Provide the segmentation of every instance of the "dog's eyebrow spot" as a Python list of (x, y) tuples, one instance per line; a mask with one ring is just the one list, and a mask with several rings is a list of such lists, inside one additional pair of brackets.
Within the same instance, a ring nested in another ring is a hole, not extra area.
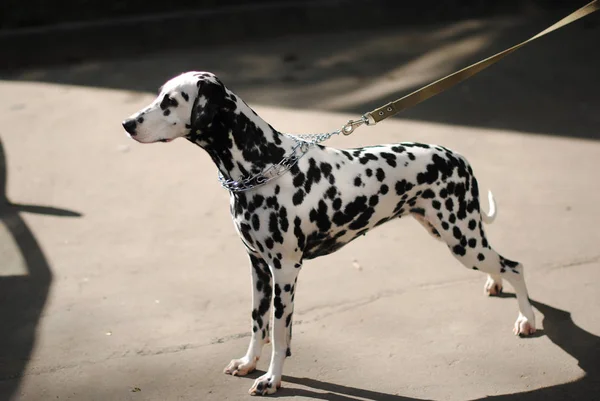
[(168, 94), (165, 94), (160, 104), (160, 108), (163, 110), (167, 109), (169, 105), (169, 98)]
[(165, 116), (168, 116), (170, 113), (170, 111), (171, 110), (167, 109), (163, 111), (163, 115)]
[(177, 107), (178, 103), (176, 99), (170, 97), (169, 94), (165, 94), (160, 104), (160, 109), (165, 110), (169, 107)]

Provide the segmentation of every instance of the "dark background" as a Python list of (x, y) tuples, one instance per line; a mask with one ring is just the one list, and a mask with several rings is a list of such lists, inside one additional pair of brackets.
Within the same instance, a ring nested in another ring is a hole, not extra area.
[(369, 31), (428, 24), (437, 24), (484, 17), (525, 17), (529, 20), (550, 21), (563, 17), (566, 13), (584, 5), (584, 1), (562, 0), (456, 0), (432, 1), (370, 0), (321, 0), (263, 1), (239, 0), (220, 1), (214, 0), (182, 0), (178, 1), (134, 0), (120, 1), (78, 0), (49, 1), (45, 0), (3, 0), (0, 6), (0, 71), (35, 66), (78, 63), (84, 60), (136, 56), (166, 49), (173, 50), (240, 42), (239, 40), (280, 37), (292, 34)]
[[(279, 1), (257, 0), (230, 0), (226, 1), (210, 0), (189, 0), (167, 1), (125, 0), (116, 1), (96, 0), (60, 0), (56, 1), (40, 0), (4, 0), (0, 5), (0, 29), (11, 29), (44, 26), (70, 22), (95, 21), (106, 19), (160, 14), (196, 10), (219, 7), (244, 6), (252, 6), (284, 3)], [(455, 0), (433, 1), (413, 1), (409, 2), (398, 0), (389, 3), (388, 7), (393, 10), (401, 10), (396, 17), (406, 19), (419, 16), (418, 21), (463, 17), (471, 17), (502, 13), (514, 13), (533, 7), (540, 7), (554, 9), (558, 8), (573, 7), (574, 2), (566, 0)], [(296, 0), (292, 3), (315, 3), (315, 0)]]

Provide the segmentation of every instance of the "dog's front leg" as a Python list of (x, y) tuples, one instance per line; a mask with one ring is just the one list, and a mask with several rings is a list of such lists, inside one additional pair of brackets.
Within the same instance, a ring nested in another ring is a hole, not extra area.
[(282, 260), (280, 269), (272, 268), (273, 282), (274, 280), (273, 293), (274, 299), (273, 304), (274, 308), (273, 313), (273, 340), (271, 361), (267, 373), (257, 379), (249, 391), (250, 395), (263, 395), (275, 393), (280, 386), (282, 377), (284, 360), (290, 354), (289, 345), (290, 337), (289, 335), (292, 322), (294, 292), (292, 289), (296, 283), (301, 264)]
[(271, 304), (272, 295), (271, 274), (269, 267), (265, 260), (252, 254), (249, 254), (251, 264), (252, 276), (253, 297), (252, 324), (252, 333), (250, 343), (246, 355), (239, 359), (233, 359), (224, 370), (224, 373), (239, 376), (243, 376), (255, 370), (257, 361), (260, 357), (264, 344), (269, 341), (269, 312)]

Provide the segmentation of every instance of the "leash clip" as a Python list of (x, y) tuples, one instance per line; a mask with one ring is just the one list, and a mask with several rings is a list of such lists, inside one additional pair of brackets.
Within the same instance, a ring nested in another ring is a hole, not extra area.
[(370, 121), (366, 115), (363, 115), (360, 119), (356, 120), (350, 120), (342, 127), (341, 131), (343, 134), (347, 136), (351, 134), (360, 126), (364, 124), (369, 125), (371, 125)]

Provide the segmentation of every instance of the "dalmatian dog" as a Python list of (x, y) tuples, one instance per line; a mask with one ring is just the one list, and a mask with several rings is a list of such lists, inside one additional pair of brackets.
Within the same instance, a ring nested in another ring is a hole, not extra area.
[(259, 175), (295, 152), (298, 156), (285, 169), (266, 182), (258, 182), (240, 191), (230, 188), (230, 209), (234, 224), (246, 249), (251, 266), (253, 291), (251, 320), (252, 332), (248, 350), (242, 358), (232, 360), (224, 370), (226, 374), (242, 376), (254, 371), (264, 345), (272, 340), (272, 353), (268, 371), (256, 380), (249, 391), (253, 395), (274, 394), (281, 385), (284, 361), (291, 353), (293, 311), (298, 275), (305, 261), (334, 252), (379, 225), (409, 215), (413, 216), (435, 237), (445, 242), (453, 256), (467, 268), (487, 273), (486, 294), (497, 295), (502, 291), (503, 279), (507, 280), (515, 290), (520, 312), (513, 329), (516, 335), (529, 335), (535, 332), (534, 316), (525, 284), (523, 266), (498, 254), (490, 245), (485, 235), (483, 223), (491, 223), (496, 215), (493, 197), (489, 193), (490, 213), (482, 213), (478, 184), (471, 167), (464, 157), (444, 147), (417, 143), (403, 143), (344, 150), (307, 143), (299, 147), (299, 139), (280, 133), (262, 119), (241, 99), (225, 87), (214, 74), (206, 72), (187, 72), (170, 80), (163, 85), (156, 100), (124, 121), (123, 126), (132, 138), (141, 143), (167, 142), (182, 137), (199, 146), (209, 154), (225, 181), (240, 182)]

